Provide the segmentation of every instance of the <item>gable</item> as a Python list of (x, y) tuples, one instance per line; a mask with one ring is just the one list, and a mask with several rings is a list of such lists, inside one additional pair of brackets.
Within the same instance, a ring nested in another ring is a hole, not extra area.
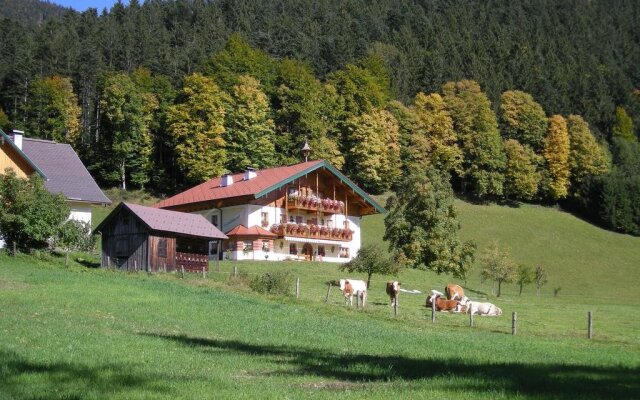
[(0, 129), (0, 173), (4, 173), (5, 169), (8, 168), (14, 170), (19, 178), (26, 178), (36, 173), (45, 178), (45, 176), (25, 154), (14, 144), (13, 140)]

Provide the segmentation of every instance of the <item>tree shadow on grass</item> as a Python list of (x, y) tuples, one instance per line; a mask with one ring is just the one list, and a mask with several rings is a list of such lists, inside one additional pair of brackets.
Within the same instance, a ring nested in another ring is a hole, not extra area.
[[(420, 359), (401, 356), (335, 353), (328, 350), (285, 346), (258, 345), (235, 340), (221, 340), (193, 337), (147, 333), (142, 335), (161, 338), (205, 350), (224, 350), (254, 356), (268, 357), (279, 363), (286, 363), (294, 368), (291, 374), (298, 376), (310, 375), (330, 379), (353, 382), (381, 382), (446, 378), (457, 383), (451, 383), (450, 389), (464, 395), (474, 391), (482, 393), (491, 388), (501, 387), (507, 395), (529, 396), (539, 398), (572, 399), (596, 399), (605, 398), (628, 399), (637, 398), (640, 393), (640, 368), (582, 366), (571, 364), (524, 364), (515, 362), (489, 363), (470, 362), (458, 358), (442, 359)], [(468, 383), (460, 385), (460, 379), (465, 379)]]
[(100, 268), (101, 265), (99, 261), (85, 259), (83, 258), (76, 258), (75, 261), (86, 268), (95, 269)]
[(0, 351), (0, 393), (8, 394), (10, 398), (52, 398), (81, 399), (103, 395), (107, 393), (127, 396), (130, 391), (143, 392), (150, 396), (170, 395), (172, 390), (166, 386), (164, 378), (153, 374), (139, 372), (138, 366), (129, 364), (107, 364), (96, 367), (66, 362), (36, 362), (27, 360), (13, 352)]

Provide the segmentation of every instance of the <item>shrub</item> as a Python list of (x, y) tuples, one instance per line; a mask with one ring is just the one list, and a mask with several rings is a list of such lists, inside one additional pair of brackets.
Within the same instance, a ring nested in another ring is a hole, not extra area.
[(261, 293), (275, 294), (286, 295), (290, 295), (291, 287), (293, 283), (293, 275), (288, 271), (281, 271), (277, 272), (266, 272), (250, 281), (250, 287), (255, 291)]

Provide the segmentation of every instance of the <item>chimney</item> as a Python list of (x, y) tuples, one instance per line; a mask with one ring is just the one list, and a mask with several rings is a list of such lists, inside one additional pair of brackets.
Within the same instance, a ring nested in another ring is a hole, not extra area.
[(19, 130), (13, 130), (11, 135), (15, 145), (21, 150), (22, 150), (23, 146), (23, 138), (24, 132)]
[(229, 186), (233, 184), (233, 179), (231, 175), (229, 174), (224, 174), (221, 178), (220, 185), (221, 187), (225, 187)]
[(244, 180), (246, 181), (256, 177), (257, 175), (256, 170), (253, 168), (246, 168), (244, 174)]

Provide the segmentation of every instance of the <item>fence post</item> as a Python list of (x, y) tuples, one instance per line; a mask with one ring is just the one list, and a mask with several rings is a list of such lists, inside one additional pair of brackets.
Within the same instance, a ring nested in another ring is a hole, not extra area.
[(181, 268), (181, 279), (184, 279), (185, 272), (184, 269), (184, 265), (182, 265)]
[(588, 313), (588, 339), (592, 339), (593, 334), (592, 319), (592, 313), (590, 310)]
[(134, 260), (134, 271), (138, 272), (137, 271), (137, 260)]
[(329, 298), (330, 293), (332, 286), (331, 282), (330, 284), (329, 282), (328, 287), (327, 293), (325, 299), (325, 303), (327, 303)]
[(236, 277), (237, 277), (237, 266), (234, 266), (233, 271), (233, 276)]
[(296, 299), (299, 299), (300, 291), (300, 280), (299, 276), (296, 280)]
[(17, 245), (16, 241), (13, 241), (13, 251), (12, 256), (15, 258), (17, 254)]
[(432, 323), (435, 323), (436, 317), (435, 318), (436, 311), (436, 307), (435, 296), (432, 300), (432, 313), (431, 317)]
[[(469, 312), (469, 323), (470, 325), (468, 326), (472, 327), (474, 326), (473, 317), (473, 313), (471, 312)], [(471, 311), (470, 309), (469, 311)]]
[(514, 311), (512, 314), (512, 335), (516, 335), (517, 331), (517, 313)]
[(206, 279), (206, 269), (204, 265), (202, 268), (202, 273), (203, 279)]

